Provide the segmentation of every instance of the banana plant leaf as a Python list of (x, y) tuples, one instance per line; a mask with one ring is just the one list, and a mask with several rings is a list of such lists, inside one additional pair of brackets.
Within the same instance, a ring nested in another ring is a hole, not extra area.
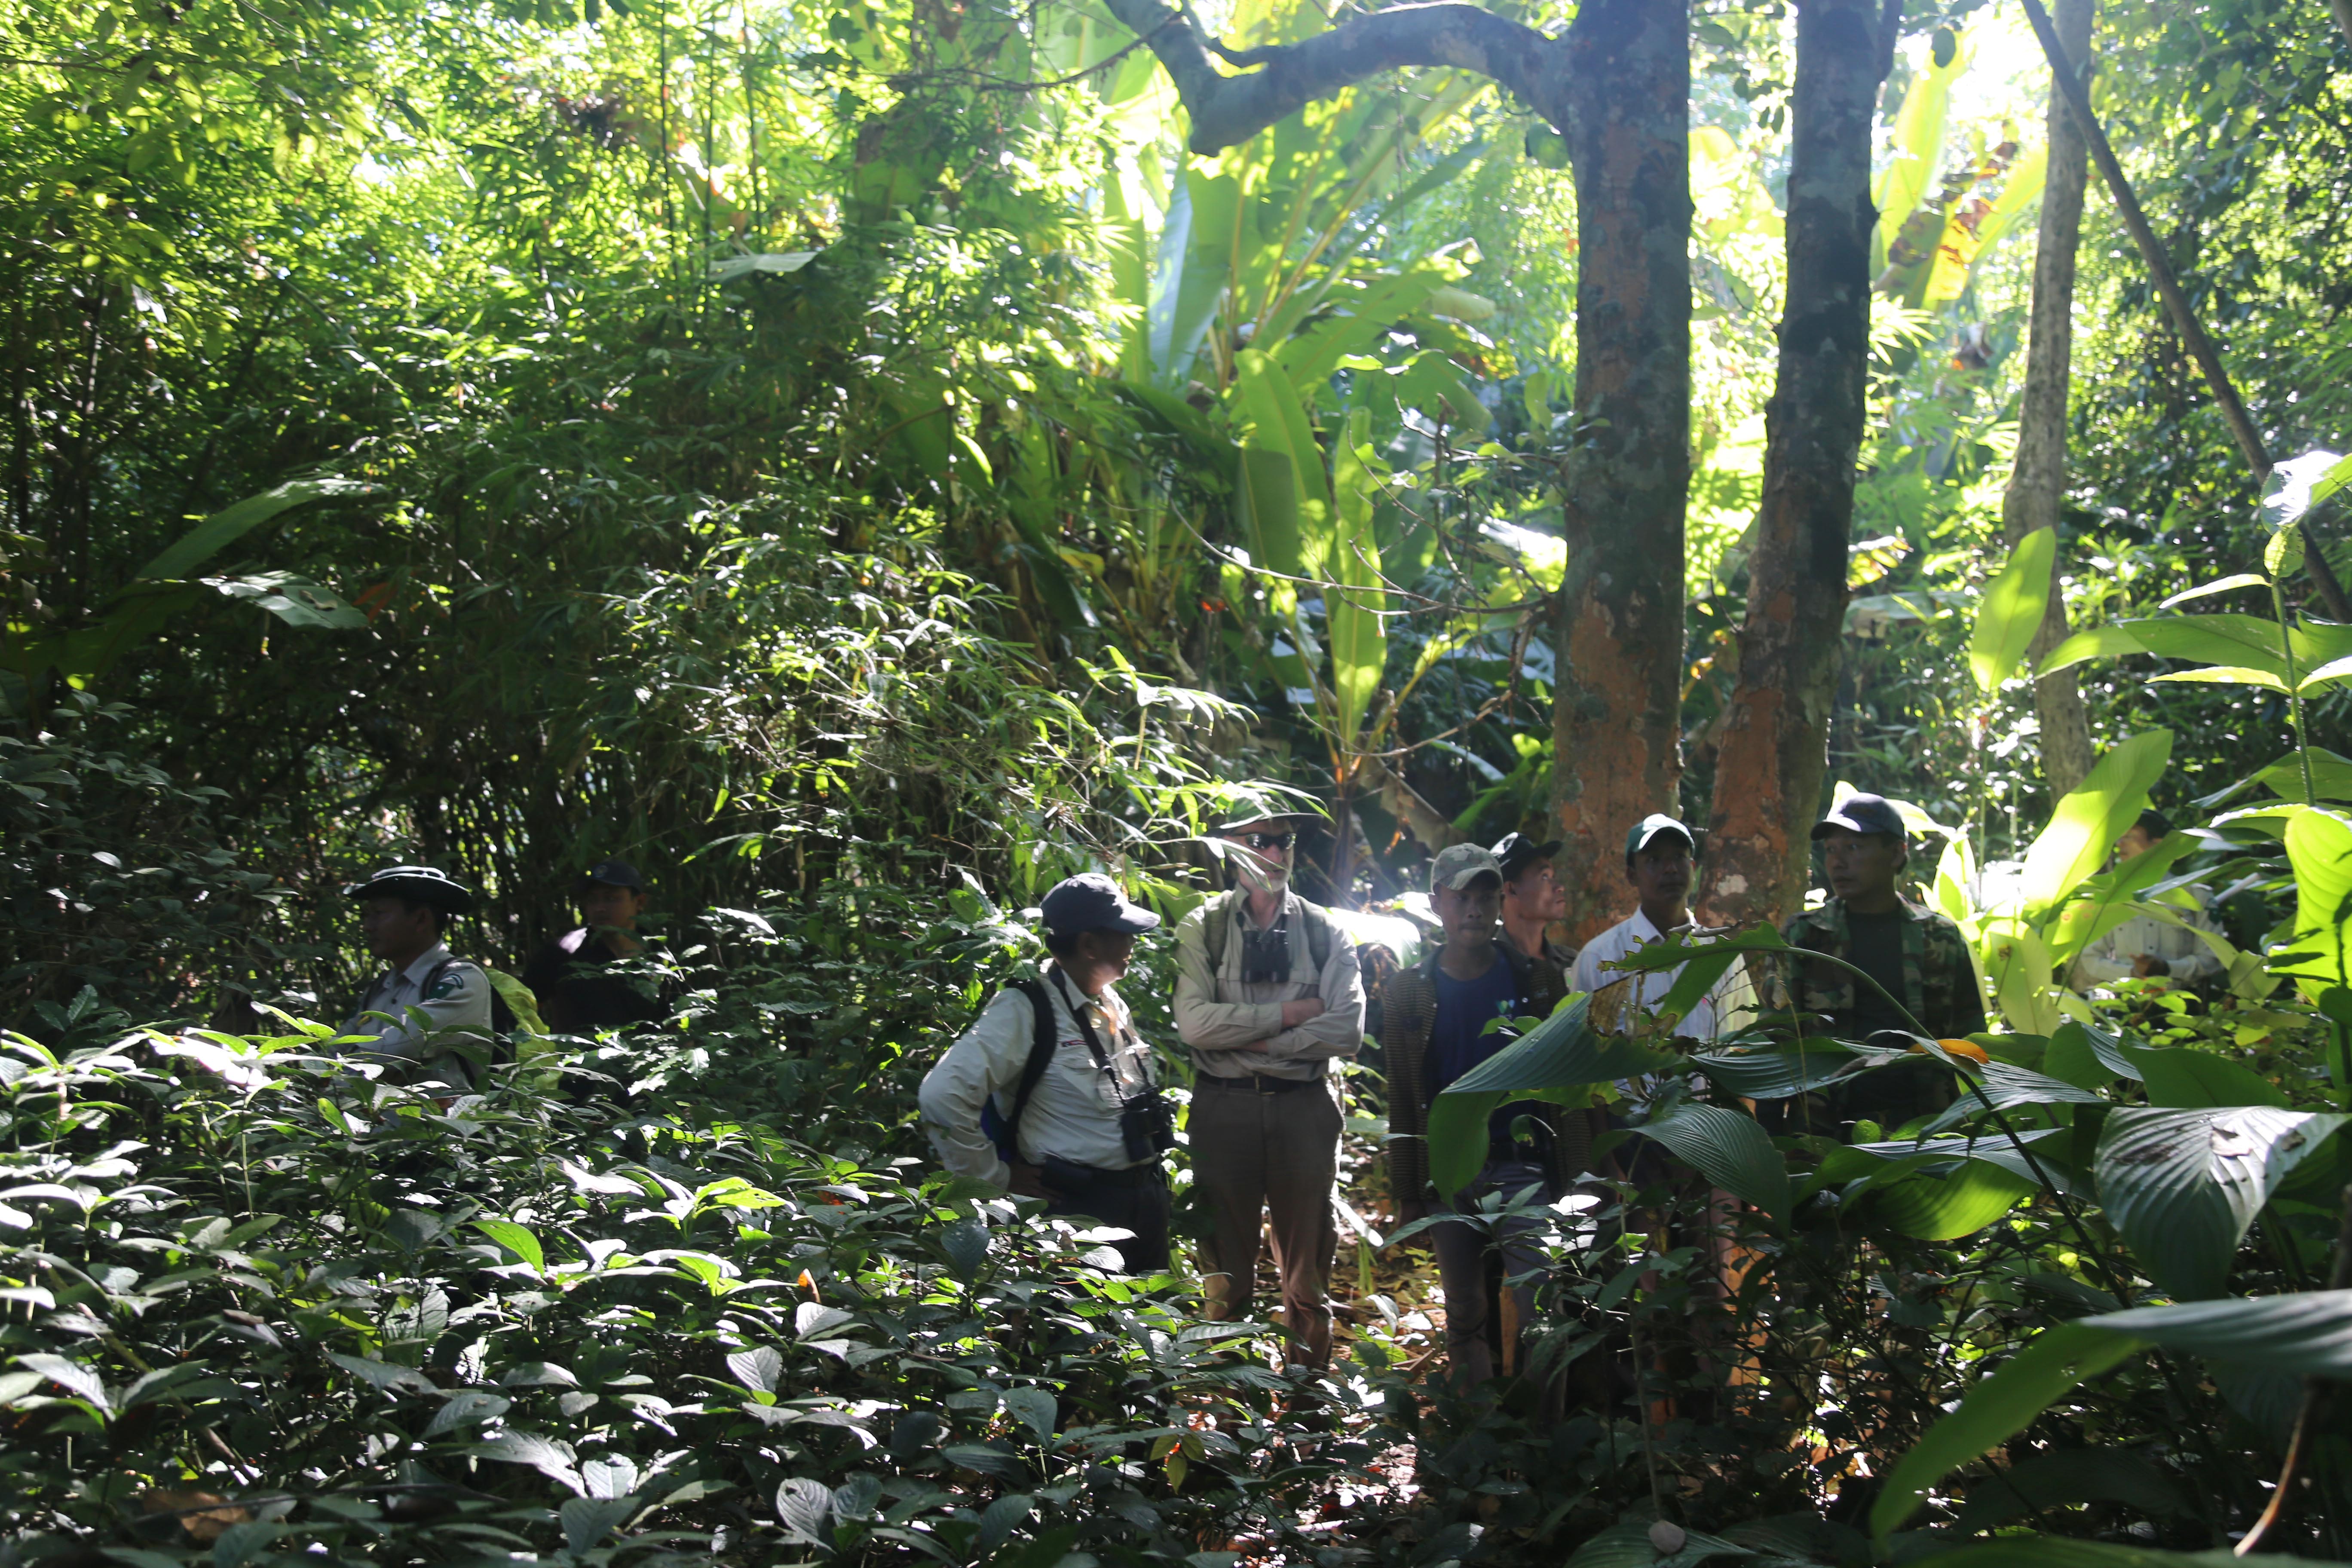
[(2105, 861), (2116, 841), (2147, 806), (2150, 790), (2168, 762), (2173, 737), (2168, 729), (2140, 732), (2106, 751), (2082, 784), (2061, 800), (2051, 820), (2028, 850), (2021, 883), (2022, 912), (2034, 920), (2072, 895)]
[(2056, 542), (2054, 529), (2036, 529), (2015, 545), (2005, 567), (1984, 590), (1973, 633), (1969, 662), (1979, 690), (1990, 695), (2015, 673), (2044, 616), (2052, 581)]

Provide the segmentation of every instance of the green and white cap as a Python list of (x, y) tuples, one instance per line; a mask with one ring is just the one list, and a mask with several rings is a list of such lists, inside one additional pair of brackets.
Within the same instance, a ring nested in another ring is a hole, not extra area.
[(1644, 817), (1629, 831), (1624, 853), (1631, 858), (1663, 835), (1670, 834), (1679, 837), (1686, 846), (1696, 851), (1696, 839), (1689, 828), (1679, 820), (1664, 814), (1654, 813)]

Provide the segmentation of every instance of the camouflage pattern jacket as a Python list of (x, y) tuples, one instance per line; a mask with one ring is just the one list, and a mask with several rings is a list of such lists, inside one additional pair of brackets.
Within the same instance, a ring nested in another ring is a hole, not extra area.
[[(1896, 911), (1902, 915), (1903, 984), (1892, 989), (1898, 1003), (1936, 1038), (1957, 1038), (1987, 1028), (1982, 990), (1968, 942), (1951, 920), (1904, 900)], [(1840, 1034), (1852, 1032), (1860, 982), (1850, 973), (1829, 964), (1783, 960), (1757, 965), (1769, 976), (1769, 1002), (1773, 1011), (1796, 1010), (1830, 1015)], [(1801, 912), (1783, 926), (1782, 936), (1794, 946), (1852, 961), (1852, 942), (1844, 902), (1833, 896), (1820, 908)], [(1793, 994), (1790, 991), (1790, 970), (1795, 970)]]

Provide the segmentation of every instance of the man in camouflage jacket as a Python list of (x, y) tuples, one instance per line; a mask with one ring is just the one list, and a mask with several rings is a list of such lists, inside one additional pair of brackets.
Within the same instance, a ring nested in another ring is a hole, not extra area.
[[(1866, 972), (1900, 1005), (1901, 1013), (1850, 972), (1829, 963), (1786, 959), (1771, 965), (1773, 1008), (1829, 1015), (1834, 1037), (1861, 1042), (1889, 1030), (1907, 1035), (1915, 1026), (1935, 1038), (1960, 1037), (1987, 1028), (1982, 992), (1969, 944), (1954, 922), (1896, 894), (1896, 879), (1907, 863), (1907, 837), (1900, 816), (1883, 797), (1857, 793), (1841, 803), (1813, 828), (1813, 840), (1822, 843), (1832, 897), (1819, 908), (1801, 912), (1786, 923), (1781, 933), (1791, 945), (1848, 961)], [(1888, 1130), (1949, 1103), (1952, 1089), (1948, 1073), (1925, 1059), (1880, 1068), (1835, 1088), (1812, 1110), (1826, 1110), (1833, 1123), (1872, 1119)]]

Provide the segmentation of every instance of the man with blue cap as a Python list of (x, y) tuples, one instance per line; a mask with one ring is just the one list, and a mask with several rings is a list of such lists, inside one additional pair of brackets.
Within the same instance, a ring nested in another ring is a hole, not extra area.
[(390, 1068), (417, 1087), (457, 1092), (471, 1088), (474, 1073), (467, 1054), (482, 1057), (489, 1046), (492, 1028), (491, 986), (480, 966), (457, 957), (443, 940), (448, 920), (471, 910), (473, 894), (436, 868), (397, 865), (341, 890), (359, 903), (362, 933), (372, 955), (387, 964), (341, 1028), (347, 1055)]
[(1138, 935), (1160, 925), (1160, 916), (1130, 903), (1108, 876), (1087, 872), (1058, 883), (1039, 908), (1049, 957), (1034, 978), (1024, 977), (1002, 990), (926, 1076), (919, 1095), (922, 1124), (947, 1171), (1049, 1203), (1049, 1213), (1084, 1215), (1133, 1234), (1118, 1245), (1129, 1273), (1155, 1274), (1169, 1268), (1169, 1197), (1160, 1159), (1173, 1142), (1173, 1116), (1159, 1090), (1152, 1056), (1114, 986), (1129, 967)]

